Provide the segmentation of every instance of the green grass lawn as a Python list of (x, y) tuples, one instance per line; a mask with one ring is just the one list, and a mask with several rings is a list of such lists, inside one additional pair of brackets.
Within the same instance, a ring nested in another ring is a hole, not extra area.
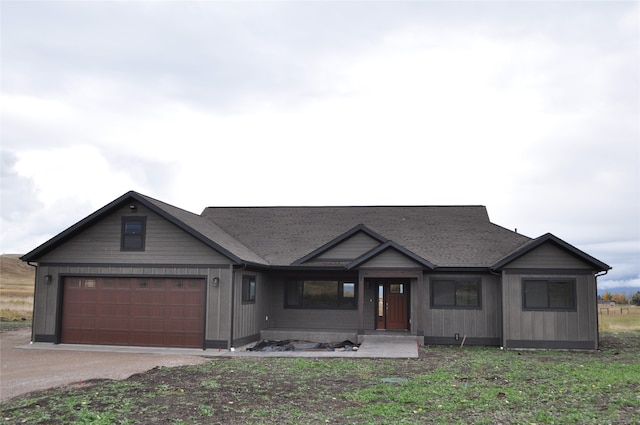
[[(158, 368), (122, 381), (96, 381), (19, 397), (2, 405), (2, 421), (7, 424), (67, 424), (275, 424), (396, 424), (403, 423), (444, 424), (640, 424), (640, 331), (625, 333), (602, 333), (600, 351), (504, 351), (494, 347), (469, 347), (429, 346), (422, 349), (420, 358), (391, 360), (374, 359), (252, 358), (217, 358), (203, 365), (172, 368)], [(383, 378), (400, 378), (398, 383), (384, 383)]]

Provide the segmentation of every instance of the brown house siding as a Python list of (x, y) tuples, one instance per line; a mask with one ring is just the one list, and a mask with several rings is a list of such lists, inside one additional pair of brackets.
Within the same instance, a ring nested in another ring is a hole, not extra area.
[[(318, 309), (284, 308), (284, 283), (287, 278), (279, 276), (273, 280), (271, 304), (271, 316), (269, 322), (269, 328), (282, 329), (333, 330), (354, 330), (358, 328), (358, 309), (343, 310), (339, 309)], [(357, 277), (347, 275), (343, 275), (345, 280), (351, 280), (357, 283)], [(317, 279), (342, 279), (338, 276), (322, 276)]]
[[(235, 273), (234, 329), (233, 340), (233, 346), (245, 345), (245, 344), (259, 339), (261, 330), (267, 327), (269, 322), (267, 319), (270, 313), (269, 307), (270, 307), (268, 291), (269, 291), (265, 276), (261, 273), (256, 271), (238, 270)], [(243, 303), (242, 298), (242, 284), (243, 276), (253, 276), (256, 280), (256, 300), (252, 303)]]
[[(506, 348), (572, 348), (597, 349), (597, 336), (596, 321), (592, 320), (597, 314), (597, 306), (594, 274), (587, 270), (581, 274), (573, 273), (566, 274), (541, 272), (536, 274), (530, 273), (524, 274), (507, 270), (503, 274), (503, 291), (505, 315), (504, 328), (504, 344)], [(576, 311), (523, 311), (522, 279), (543, 279), (564, 278), (569, 277), (576, 280)]]
[[(422, 306), (423, 310), (425, 343), (446, 344), (460, 344), (465, 335), (468, 336), (464, 344), (499, 345), (501, 334), (501, 318), (500, 276), (485, 274), (479, 275), (459, 274), (429, 274), (424, 277), (425, 284), (424, 297)], [(473, 278), (480, 279), (481, 308), (477, 309), (449, 308), (432, 308), (431, 303), (431, 280), (440, 278), (451, 279), (460, 278), (464, 279)], [(455, 334), (459, 335), (459, 339), (455, 340)]]

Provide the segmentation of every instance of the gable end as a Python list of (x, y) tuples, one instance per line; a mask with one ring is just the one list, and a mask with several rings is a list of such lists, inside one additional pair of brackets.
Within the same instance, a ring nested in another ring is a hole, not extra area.
[(605, 271), (611, 269), (611, 267), (549, 233), (548, 233), (527, 244), (493, 265), (491, 268), (495, 270), (519, 268), (537, 268), (560, 269), (588, 269), (598, 271)]
[[(365, 265), (370, 266), (399, 267), (416, 266), (431, 269), (435, 269), (435, 265), (417, 255), (392, 241), (388, 241), (366, 253), (346, 266), (348, 270)], [(377, 262), (375, 260), (383, 260)]]
[(359, 224), (351, 229), (318, 248), (307, 255), (293, 262), (292, 265), (299, 265), (316, 260), (321, 261), (349, 261), (359, 257), (374, 248), (385, 242), (385, 238), (373, 231), (363, 224)]

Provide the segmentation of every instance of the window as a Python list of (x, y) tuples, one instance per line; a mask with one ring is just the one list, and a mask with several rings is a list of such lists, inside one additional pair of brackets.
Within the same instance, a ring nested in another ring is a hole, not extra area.
[(242, 303), (255, 303), (256, 295), (256, 280), (255, 276), (242, 276)]
[(145, 247), (146, 218), (142, 217), (123, 217), (122, 220), (121, 243), (121, 251), (144, 251)]
[(576, 306), (575, 299), (575, 279), (529, 279), (523, 281), (523, 309), (528, 310), (575, 310)]
[(438, 308), (480, 308), (480, 279), (435, 279), (431, 281), (431, 306)]
[(309, 281), (290, 281), (285, 284), (285, 308), (333, 309), (353, 309), (357, 308), (356, 299), (356, 283), (343, 281), (307, 280)]

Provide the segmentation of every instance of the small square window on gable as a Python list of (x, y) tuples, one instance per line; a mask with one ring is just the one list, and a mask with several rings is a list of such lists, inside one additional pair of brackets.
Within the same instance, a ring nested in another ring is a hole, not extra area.
[(122, 217), (121, 238), (121, 251), (145, 251), (146, 223), (146, 217)]

